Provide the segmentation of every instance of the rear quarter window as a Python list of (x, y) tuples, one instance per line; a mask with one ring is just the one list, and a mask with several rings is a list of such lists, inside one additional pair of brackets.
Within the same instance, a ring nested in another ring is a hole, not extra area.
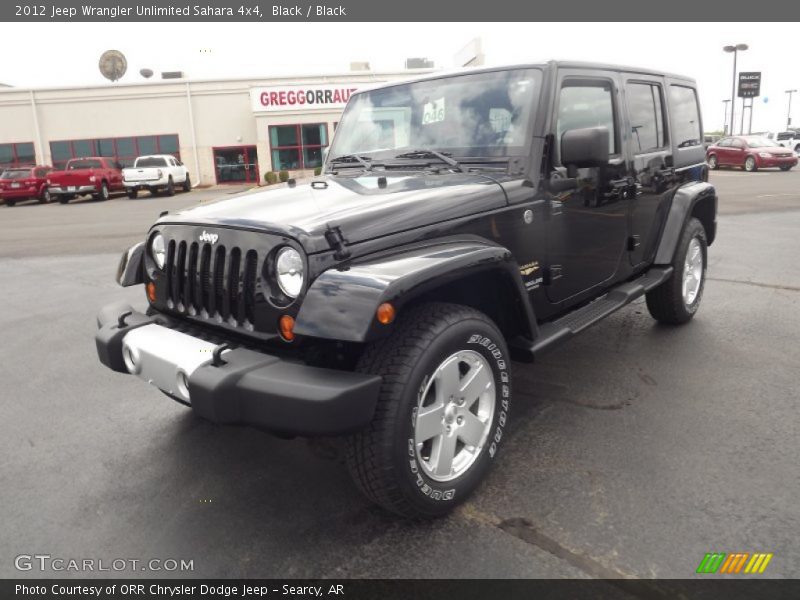
[(676, 147), (683, 148), (700, 145), (702, 139), (700, 114), (696, 90), (687, 86), (672, 84), (670, 88), (670, 108), (673, 137)]

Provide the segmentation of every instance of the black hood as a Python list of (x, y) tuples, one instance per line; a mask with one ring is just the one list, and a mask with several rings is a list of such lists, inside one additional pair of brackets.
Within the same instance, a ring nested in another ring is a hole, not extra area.
[(243, 194), (223, 199), (163, 217), (158, 223), (180, 223), (254, 230), (290, 236), (298, 240), (309, 254), (330, 249), (324, 235), (328, 226), (338, 226), (349, 244), (381, 237), (389, 234), (449, 220), (501, 207), (506, 204), (506, 197), (502, 187), (490, 177), (469, 173), (436, 174), (415, 172), (407, 175), (398, 174), (387, 176), (366, 173), (358, 177), (338, 176), (318, 177), (313, 183)]

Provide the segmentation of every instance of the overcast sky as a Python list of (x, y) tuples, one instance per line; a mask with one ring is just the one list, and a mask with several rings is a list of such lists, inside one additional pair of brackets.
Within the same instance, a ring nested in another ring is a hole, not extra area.
[[(706, 131), (723, 128), (723, 99), (731, 97), (732, 55), (721, 51), (725, 44), (748, 43), (751, 49), (739, 54), (739, 71), (762, 71), (762, 97), (755, 101), (753, 130), (779, 130), (785, 128), (787, 111), (787, 89), (800, 88), (800, 72), (795, 45), (797, 25), (793, 23), (728, 24), (640, 23), (605, 24), (561, 23), (447, 23), (273, 23), (195, 24), (139, 23), (35, 23), (5, 24), (0, 39), (0, 82), (21, 87), (112, 84), (103, 79), (96, 66), (101, 52), (114, 47), (126, 55), (129, 65), (123, 82), (142, 81), (138, 70), (147, 67), (156, 71), (183, 70), (189, 78), (315, 74), (347, 71), (350, 61), (369, 61), (373, 70), (402, 69), (406, 57), (429, 57), (440, 67), (452, 68), (455, 53), (474, 37), (482, 37), (487, 64), (537, 62), (553, 58), (600, 61), (662, 69), (695, 77), (699, 83)], [(800, 125), (800, 95), (795, 95), (793, 105), (794, 125)], [(740, 103), (737, 99), (737, 130)]]

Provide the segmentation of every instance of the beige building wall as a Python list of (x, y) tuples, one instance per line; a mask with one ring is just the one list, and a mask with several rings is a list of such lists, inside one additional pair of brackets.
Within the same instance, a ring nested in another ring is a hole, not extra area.
[[(236, 146), (257, 146), (260, 184), (264, 182), (264, 174), (273, 169), (268, 137), (270, 125), (324, 123), (328, 124), (328, 142), (333, 138), (333, 124), (339, 120), (341, 110), (311, 108), (273, 112), (254, 112), (250, 97), (250, 88), (284, 85), (353, 83), (362, 86), (411, 77), (428, 70), (382, 73), (356, 72), (337, 75), (197, 81), (163, 81), (129, 84), (109, 84), (95, 87), (34, 89), (0, 88), (0, 143), (34, 142), (38, 164), (53, 164), (49, 143), (55, 141), (174, 134), (179, 136), (181, 160), (189, 168), (194, 184), (207, 185), (216, 183), (213, 149)], [(298, 177), (312, 172), (306, 171), (292, 173)]]

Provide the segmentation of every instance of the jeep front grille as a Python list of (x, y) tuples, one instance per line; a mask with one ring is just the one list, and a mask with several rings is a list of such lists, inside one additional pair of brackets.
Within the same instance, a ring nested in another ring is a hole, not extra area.
[(243, 250), (238, 247), (227, 248), (221, 245), (214, 248), (213, 244), (171, 240), (168, 245), (165, 269), (166, 273), (167, 308), (190, 316), (216, 320), (234, 326), (240, 326), (252, 330), (255, 319), (255, 309), (259, 259), (256, 250)]

